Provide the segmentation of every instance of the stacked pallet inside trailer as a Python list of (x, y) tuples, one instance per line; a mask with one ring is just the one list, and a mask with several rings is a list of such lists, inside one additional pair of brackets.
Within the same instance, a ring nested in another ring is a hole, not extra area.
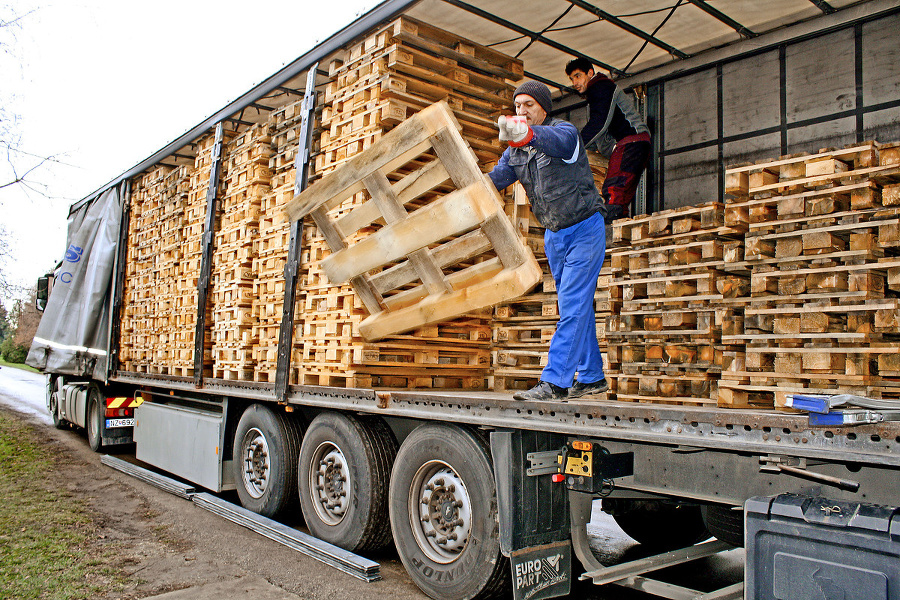
[(179, 281), (189, 250), (185, 243), (184, 233), (192, 167), (184, 165), (171, 170), (164, 178), (158, 225), (160, 236), (159, 252), (156, 259), (156, 273), (157, 277), (156, 290), (155, 333), (155, 356), (150, 371), (165, 374), (175, 374), (179, 353), (177, 345), (177, 333), (179, 326), (178, 304), (181, 297), (179, 290)]
[[(502, 111), (511, 112), (513, 81), (522, 78), (522, 62), (409, 18), (400, 17), (347, 49), (345, 59), (329, 65), (330, 82), (325, 90), (319, 153), (315, 156), (315, 177), (326, 175), (379, 140), (387, 131), (417, 112), (439, 100), (447, 101), (463, 128), (461, 132), (485, 168), (497, 161), (503, 149), (496, 137), (496, 118)], [(294, 343), (302, 358), (294, 364), (292, 381), (304, 384), (361, 387), (484, 389), (490, 372), (490, 310), (370, 343), (363, 340), (357, 329), (368, 313), (350, 286), (330, 283), (318, 264), (331, 253), (324, 237), (314, 225), (304, 227), (302, 320)], [(368, 194), (362, 191), (346, 201), (335, 214), (347, 213), (366, 202)], [(408, 173), (397, 171), (390, 176), (393, 183)]]
[[(183, 227), (182, 257), (176, 279), (175, 313), (177, 326), (175, 330), (173, 346), (175, 353), (170, 374), (185, 377), (194, 377), (195, 364), (194, 359), (199, 296), (198, 285), (202, 270), (204, 229), (207, 212), (207, 197), (214, 152), (216, 148), (215, 136), (211, 133), (202, 137), (196, 144), (196, 154), (187, 197)], [(204, 335), (203, 346), (203, 370), (209, 372), (212, 367), (211, 339)], [(207, 306), (206, 325), (212, 322), (211, 309)]]
[[(254, 342), (252, 356), (254, 363), (254, 380), (260, 382), (275, 382), (277, 373), (277, 360), (280, 326), (282, 319), (285, 288), (285, 270), (290, 242), (290, 225), (283, 212), (284, 204), (294, 196), (296, 177), (295, 161), (299, 143), (298, 137), (302, 123), (302, 97), (277, 109), (270, 115), (268, 122), (271, 133), (271, 152), (268, 165), (271, 176), (271, 187), (262, 197), (258, 228), (258, 236), (254, 242), (253, 272), (254, 276), (252, 311), (253, 320), (252, 335)], [(299, 349), (294, 349), (292, 364), (300, 360)]]
[(741, 295), (747, 288), (748, 278), (739, 274), (728, 274), (723, 271), (723, 240), (743, 238), (743, 228), (725, 226), (724, 204), (709, 203), (699, 206), (676, 209), (615, 221), (610, 245), (611, 297), (620, 302), (618, 313), (610, 316), (607, 331), (609, 364), (607, 377), (618, 400), (626, 401), (715, 406), (722, 403), (719, 393), (720, 374), (731, 366), (729, 357), (741, 351), (725, 338), (732, 324), (741, 320)]
[(256, 343), (253, 310), (256, 277), (254, 266), (263, 199), (270, 192), (271, 174), (269, 167), (271, 133), (267, 122), (249, 128), (225, 145), (223, 165), (223, 197), (218, 205), (219, 225), (216, 235), (211, 275), (213, 376), (222, 379), (253, 380), (256, 363), (253, 354)]
[(132, 186), (126, 274), (123, 295), (120, 359), (128, 371), (149, 372), (154, 353), (149, 336), (155, 328), (153, 317), (155, 310), (155, 260), (158, 248), (158, 238), (153, 228), (158, 219), (162, 182), (169, 169), (159, 166), (135, 178)]
[(893, 398), (900, 396), (900, 328), (900, 258), (898, 234), (900, 221), (900, 149), (897, 144), (885, 145), (870, 142), (839, 149), (825, 149), (816, 154), (788, 156), (751, 165), (736, 166), (726, 171), (726, 191), (732, 198), (728, 208), (729, 219), (749, 222), (742, 255), (729, 248), (729, 270), (750, 274), (751, 288), (743, 326), (726, 340), (746, 344), (745, 364), (723, 376), (722, 389), (728, 397), (739, 403), (759, 401), (781, 403), (786, 393), (850, 393), (872, 397)]
[(126, 284), (123, 297), (121, 359), (132, 370), (148, 373), (170, 374), (177, 357), (175, 345), (178, 322), (178, 279), (183, 257), (184, 226), (187, 198), (190, 186), (191, 166), (157, 166), (135, 180), (131, 197), (129, 245)]

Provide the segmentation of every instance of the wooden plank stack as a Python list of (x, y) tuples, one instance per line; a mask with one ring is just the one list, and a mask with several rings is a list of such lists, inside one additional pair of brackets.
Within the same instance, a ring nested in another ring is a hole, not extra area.
[(900, 157), (896, 144), (884, 145), (870, 142), (839, 149), (826, 149), (812, 155), (794, 155), (750, 165), (737, 166), (726, 170), (726, 192), (733, 197), (728, 208), (729, 220), (749, 222), (742, 255), (737, 249), (727, 249), (730, 270), (749, 272), (751, 280), (750, 298), (742, 327), (726, 340), (747, 345), (743, 368), (723, 374), (722, 391), (737, 402), (760, 401), (782, 405), (786, 393), (849, 393), (873, 397), (897, 398), (900, 394), (900, 339), (897, 319), (900, 314), (900, 259), (897, 252), (900, 217)]
[[(215, 145), (215, 135), (211, 133), (200, 138), (196, 145), (196, 155), (187, 198), (183, 228), (182, 256), (176, 278), (175, 309), (176, 325), (173, 346), (175, 353), (170, 374), (185, 377), (194, 376), (194, 358), (198, 302), (198, 283), (201, 273), (203, 249), (203, 235), (207, 210), (207, 195)], [(203, 366), (205, 373), (211, 374), (212, 365), (211, 342), (210, 336), (205, 336)], [(213, 322), (211, 308), (207, 306), (206, 324)], [(233, 133), (225, 131), (225, 139), (232, 137)]]
[[(509, 80), (519, 80), (524, 72), (520, 61), (407, 17), (400, 17), (347, 48), (345, 60), (330, 64), (330, 81), (324, 95), (320, 149), (315, 156), (315, 178), (325, 176), (379, 140), (399, 123), (438, 100), (446, 101), (462, 126), (462, 134), (485, 169), (497, 161), (503, 149), (497, 138), (495, 122), (501, 111), (511, 112), (513, 86)], [(295, 362), (294, 382), (316, 385), (351, 386), (485, 388), (490, 368), (490, 313), (471, 314), (464, 318), (422, 328), (375, 342), (366, 342), (358, 332), (367, 312), (350, 285), (333, 285), (318, 266), (332, 251), (315, 225), (304, 226), (302, 320), (295, 336), (295, 350), (302, 358)], [(370, 195), (362, 190), (346, 200), (335, 215), (340, 215), (366, 203)], [(359, 236), (371, 234), (371, 228), (361, 230)], [(404, 174), (396, 173), (392, 182)]]
[(503, 151), (496, 134), (496, 119), (500, 112), (511, 108), (514, 86), (508, 81), (521, 79), (525, 71), (521, 61), (408, 17), (404, 16), (375, 31), (364, 40), (347, 49), (346, 60), (333, 62), (328, 70), (332, 81), (326, 88), (322, 125), (321, 152), (316, 161), (316, 173), (323, 173), (368, 147), (393, 126), (420, 110), (438, 101), (446, 101), (463, 127), (463, 134), (482, 162), (495, 161)]
[(187, 165), (176, 167), (159, 165), (135, 179), (132, 190), (125, 286), (123, 292), (122, 327), (119, 359), (128, 369), (145, 373), (170, 374), (177, 355), (175, 344), (178, 324), (177, 299), (177, 277), (180, 271), (183, 254), (185, 208), (189, 189), (192, 167)]
[(175, 364), (179, 357), (176, 332), (178, 328), (178, 302), (179, 298), (178, 281), (187, 250), (184, 243), (184, 229), (192, 168), (184, 165), (171, 170), (165, 177), (163, 184), (163, 194), (160, 200), (158, 228), (161, 233), (159, 251), (156, 257), (156, 265), (155, 356), (150, 371), (165, 374), (174, 374)]
[(155, 329), (154, 314), (156, 309), (155, 298), (155, 289), (156, 280), (155, 261), (160, 241), (159, 235), (155, 228), (160, 211), (159, 207), (165, 178), (171, 168), (157, 166), (137, 177), (132, 183), (131, 204), (126, 273), (123, 293), (120, 359), (127, 370), (147, 373), (156, 355), (150, 336)]
[(607, 331), (609, 366), (608, 378), (618, 400), (674, 404), (715, 405), (719, 402), (718, 375), (729, 366), (725, 354), (733, 349), (725, 343), (724, 335), (730, 324), (740, 319), (740, 306), (731, 301), (747, 288), (747, 277), (723, 273), (722, 239), (743, 237), (743, 229), (724, 225), (724, 205), (716, 202), (614, 221), (612, 247), (609, 251), (612, 276), (610, 296), (621, 301), (620, 311), (609, 318)]
[(250, 127), (225, 145), (224, 178), (224, 193), (220, 204), (220, 225), (217, 231), (211, 276), (213, 376), (222, 379), (253, 380), (255, 364), (253, 349), (255, 344), (253, 306), (256, 277), (254, 273), (255, 243), (259, 236), (259, 222), (263, 199), (270, 192), (271, 174), (269, 167), (271, 134), (268, 122)]

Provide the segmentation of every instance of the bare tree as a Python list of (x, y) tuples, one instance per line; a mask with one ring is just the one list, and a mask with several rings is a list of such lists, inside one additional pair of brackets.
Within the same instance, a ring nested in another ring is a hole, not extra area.
[[(47, 186), (34, 177), (47, 163), (60, 162), (58, 155), (42, 155), (29, 152), (23, 149), (23, 140), (20, 127), (20, 118), (12, 108), (15, 98), (7, 93), (0, 97), (0, 150), (5, 156), (6, 164), (4, 172), (0, 173), (0, 190), (16, 186), (26, 191), (46, 195)], [(0, 56), (7, 65), (3, 70), (8, 71), (21, 64), (21, 57), (17, 55), (18, 40), (23, 24), (37, 9), (18, 14), (12, 5), (4, 4), (0, 6)], [(8, 83), (11, 74), (7, 72), (4, 76)]]
[(9, 280), (6, 271), (6, 264), (11, 258), (11, 236), (2, 224), (0, 224), (0, 301), (11, 298), (18, 294), (21, 290)]

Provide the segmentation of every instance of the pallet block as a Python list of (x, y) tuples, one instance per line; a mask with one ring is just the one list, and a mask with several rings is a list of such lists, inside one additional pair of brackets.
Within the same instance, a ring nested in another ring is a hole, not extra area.
[[(410, 117), (377, 142), (285, 204), (285, 211), (292, 221), (311, 214), (333, 253), (321, 261), (322, 270), (334, 285), (349, 282), (371, 315), (360, 324), (359, 332), (368, 340), (376, 340), (487, 307), (522, 295), (541, 280), (541, 268), (506, 216), (500, 196), (488, 178), (482, 173), (471, 149), (460, 134), (461, 127), (446, 102), (439, 102)], [(372, 198), (335, 218), (329, 212), (360, 191), (366, 191)], [(450, 183), (455, 190), (443, 194)]]

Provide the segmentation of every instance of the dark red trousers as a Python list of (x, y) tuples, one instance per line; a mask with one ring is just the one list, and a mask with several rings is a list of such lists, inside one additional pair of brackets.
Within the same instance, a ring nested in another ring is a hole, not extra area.
[(608, 221), (628, 216), (642, 172), (647, 166), (652, 148), (649, 133), (640, 133), (619, 140), (609, 160), (607, 174), (601, 192), (607, 205), (609, 213), (606, 217)]

